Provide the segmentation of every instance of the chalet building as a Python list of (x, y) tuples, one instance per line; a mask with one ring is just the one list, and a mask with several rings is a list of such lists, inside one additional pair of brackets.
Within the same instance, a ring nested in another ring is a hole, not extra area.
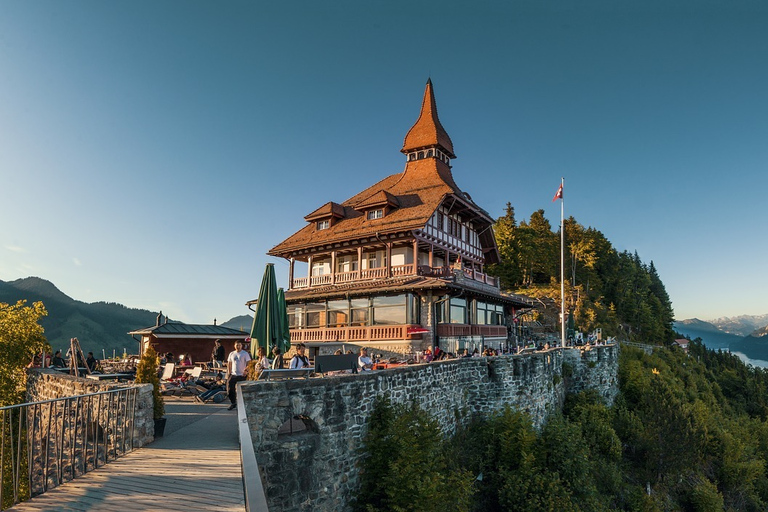
[(457, 186), (452, 174), (451, 162), (455, 157), (452, 141), (439, 121), (432, 83), (428, 80), (419, 118), (406, 134), (401, 152), (406, 156), (405, 171), (387, 177), (342, 203), (328, 202), (305, 216), (306, 226), (269, 251), (268, 255), (286, 258), (289, 263), (289, 288), (286, 295), (292, 344), (305, 343), (313, 354), (331, 352), (343, 344), (365, 345), (383, 352), (411, 353), (436, 344), (447, 352), (491, 346), (498, 349), (514, 342), (512, 326), (516, 313), (532, 306), (521, 298), (500, 293), (498, 279), (485, 273), (486, 265), (500, 261), (491, 217)]
[(135, 330), (127, 333), (139, 342), (140, 356), (150, 345), (160, 354), (173, 353), (177, 360), (179, 356), (189, 354), (193, 363), (210, 362), (214, 343), (218, 339), (225, 348), (226, 355), (234, 349), (234, 342), (239, 341), (244, 342), (250, 334), (233, 329), (217, 325), (189, 324), (170, 320), (160, 312), (155, 325)]

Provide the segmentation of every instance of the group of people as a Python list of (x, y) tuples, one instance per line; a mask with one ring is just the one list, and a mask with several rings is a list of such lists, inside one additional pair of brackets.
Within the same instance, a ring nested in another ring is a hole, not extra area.
[[(235, 349), (226, 358), (227, 380), (227, 392), (231, 403), (229, 410), (235, 409), (237, 401), (236, 388), (237, 383), (246, 380), (248, 363), (252, 360), (250, 354), (244, 350), (242, 342), (238, 341), (234, 345)], [(282, 351), (277, 347), (273, 347), (273, 359), (268, 358), (264, 347), (258, 346), (256, 356), (256, 365), (257, 371), (268, 369), (285, 369)], [(295, 369), (310, 367), (310, 362), (305, 352), (307, 348), (302, 344), (297, 344), (294, 356), (290, 359), (288, 368)], [(214, 365), (223, 361), (219, 357), (225, 352), (219, 340), (216, 340), (212, 355)]]
[[(69, 366), (70, 355), (68, 350), (67, 355), (67, 359), (63, 358), (61, 350), (56, 350), (52, 357), (48, 354), (45, 354), (45, 360), (43, 365), (42, 356), (35, 355), (32, 362), (27, 367), (37, 367), (41, 366), (59, 368), (65, 368)], [(90, 372), (95, 371), (99, 362), (94, 356), (93, 352), (88, 352), (87, 358), (83, 361), (81, 353), (77, 353), (78, 367), (82, 367), (87, 366)]]

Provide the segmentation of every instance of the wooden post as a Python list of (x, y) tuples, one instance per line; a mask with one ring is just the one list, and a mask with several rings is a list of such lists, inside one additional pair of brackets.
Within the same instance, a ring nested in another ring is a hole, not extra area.
[(288, 288), (289, 290), (293, 288), (294, 269), (295, 261), (295, 260), (292, 256), (289, 260), (289, 277)]
[(391, 255), (392, 243), (390, 242), (385, 243), (386, 249), (387, 271), (387, 277), (390, 278), (392, 277), (392, 262)]
[(308, 257), (308, 275), (307, 273), (308, 284), (307, 284), (310, 288), (312, 285), (312, 268), (313, 256), (311, 255), (309, 256)]
[(362, 279), (362, 246), (358, 246), (357, 250), (358, 252), (358, 266), (357, 264), (358, 270), (358, 279)]
[(414, 238), (413, 245), (413, 274), (416, 274), (418, 271), (418, 240)]
[(331, 253), (331, 284), (335, 284), (336, 270), (336, 257), (337, 253), (334, 249)]

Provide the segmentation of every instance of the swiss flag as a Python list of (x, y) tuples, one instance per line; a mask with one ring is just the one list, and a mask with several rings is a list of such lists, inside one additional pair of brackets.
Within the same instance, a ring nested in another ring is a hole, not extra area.
[(563, 184), (561, 183), (552, 201), (554, 202), (555, 201), (558, 199), (563, 199)]

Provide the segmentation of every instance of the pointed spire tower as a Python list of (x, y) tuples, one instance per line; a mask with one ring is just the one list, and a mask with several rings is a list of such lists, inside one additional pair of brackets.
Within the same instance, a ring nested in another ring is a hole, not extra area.
[(406, 134), (401, 152), (405, 154), (408, 162), (429, 158), (435, 158), (450, 167), (450, 159), (455, 158), (452, 141), (439, 121), (437, 109), (431, 79), (428, 79), (426, 86), (419, 118)]

